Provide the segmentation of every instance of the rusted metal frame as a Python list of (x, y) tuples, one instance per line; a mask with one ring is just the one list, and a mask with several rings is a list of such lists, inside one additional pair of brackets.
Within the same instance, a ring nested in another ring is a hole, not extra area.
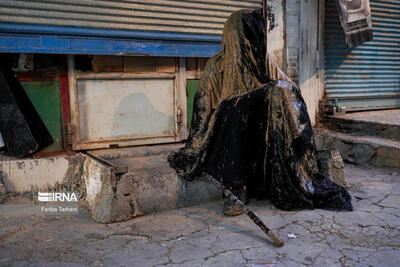
[(172, 134), (168, 134), (150, 135), (144, 135), (137, 137), (132, 138), (132, 137), (118, 139), (118, 140), (107, 138), (102, 138), (87, 140), (80, 140), (79, 143), (82, 144), (101, 143), (112, 143), (114, 144), (120, 142), (135, 140), (146, 139), (158, 138), (171, 137), (175, 137), (176, 135), (176, 133)]
[(91, 157), (91, 158), (100, 162), (108, 167), (110, 167), (114, 169), (114, 173), (117, 174), (124, 174), (128, 172), (128, 166), (127, 166), (123, 164), (116, 164), (94, 154), (88, 151), (86, 153), (82, 153), (85, 155)]
[[(72, 134), (72, 146), (74, 150), (80, 150), (104, 148), (108, 145), (111, 147), (152, 144), (159, 143), (164, 143), (181, 141), (187, 137), (186, 95), (186, 67), (185, 63), (178, 64), (178, 66), (175, 73), (146, 72), (140, 73), (80, 73), (75, 70), (75, 64), (73, 55), (68, 55), (68, 74), (70, 98), (70, 107), (71, 121), (69, 129)], [(175, 122), (175, 130), (174, 134), (170, 134), (151, 136), (142, 136), (117, 140), (107, 139), (102, 139), (86, 141), (81, 140), (80, 132), (79, 111), (77, 84), (78, 79), (141, 79), (139, 78), (158, 79), (156, 78), (174, 79), (174, 97), (175, 119), (177, 119), (178, 111), (179, 107), (181, 118), (181, 124), (177, 126), (177, 120)]]
[(74, 150), (86, 150), (97, 149), (116, 148), (133, 146), (150, 145), (163, 144), (168, 143), (172, 143), (180, 141), (176, 136), (172, 136), (174, 137), (157, 137), (145, 139), (141, 139), (135, 138), (137, 139), (121, 140), (116, 140), (112, 142), (106, 142), (82, 143), (78, 143), (74, 148)]

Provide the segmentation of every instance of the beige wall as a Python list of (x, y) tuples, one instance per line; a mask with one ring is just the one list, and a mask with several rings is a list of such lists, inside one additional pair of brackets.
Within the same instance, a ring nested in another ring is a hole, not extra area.
[(324, 93), (323, 80), (324, 75), (322, 66), (323, 64), (321, 54), (323, 50), (322, 27), (319, 25), (323, 25), (323, 0), (311, 0), (307, 1), (300, 1), (299, 10), (300, 21), (299, 40), (299, 84), (303, 97), (306, 102), (311, 121), (314, 125), (318, 118), (319, 102), (322, 98)]
[(268, 53), (277, 64), (283, 71), (286, 67), (286, 53), (285, 30), (284, 1), (278, 0), (269, 0), (268, 5), (269, 13), (267, 39), (267, 45)]
[(319, 100), (323, 97), (324, 92), (323, 83), (323, 56), (320, 55), (323, 50), (322, 27), (317, 27), (323, 23), (324, 0), (311, 0), (307, 1), (291, 0), (282, 1), (280, 0), (269, 0), (268, 4), (274, 18), (275, 26), (272, 30), (268, 32), (268, 52), (287, 75), (299, 84), (304, 100), (306, 101), (308, 110), (312, 123), (315, 124), (317, 120)]

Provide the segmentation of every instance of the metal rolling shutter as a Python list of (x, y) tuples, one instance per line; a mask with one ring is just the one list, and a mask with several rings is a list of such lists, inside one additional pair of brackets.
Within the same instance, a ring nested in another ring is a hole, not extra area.
[(349, 110), (362, 110), (400, 107), (400, 0), (370, 0), (374, 38), (374, 40), (351, 49), (345, 46), (344, 34), (340, 24), (335, 4), (333, 0), (328, 0), (326, 4), (325, 27), (325, 81), (326, 95), (329, 100), (335, 102), (340, 106), (344, 106)]
[(253, 9), (262, 7), (262, 0), (249, 0), (245, 1), (237, 0), (223, 0), (219, 1), (209, 0), (200, 0), (196, 1), (184, 0), (179, 1), (159, 0), (47, 0), (1, 0), (0, 5), (0, 22), (21, 24), (72, 27), (79, 27), (100, 29), (166, 32), (203, 35), (221, 35), (226, 18), (233, 12), (242, 9)]

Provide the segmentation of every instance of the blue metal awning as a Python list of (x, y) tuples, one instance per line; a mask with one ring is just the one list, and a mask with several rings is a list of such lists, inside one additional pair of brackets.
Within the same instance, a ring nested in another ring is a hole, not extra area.
[(221, 35), (216, 35), (186, 34), (177, 33), (116, 30), (94, 29), (87, 28), (69, 27), (35, 25), (0, 23), (0, 52), (29, 53), (83, 54), (122, 55), (170, 56), (171, 57), (210, 57), (217, 53), (220, 49), (220, 45)]
[(76, 0), (1, 0), (0, 5), (0, 52), (49, 53), (84, 54), (164, 56), (175, 57), (210, 57), (220, 50), (221, 37), (225, 21), (233, 12), (243, 9), (254, 9), (261, 8), (262, 0), (249, 0), (233, 1), (229, 0), (211, 1), (196, 0), (192, 1), (168, 0), (169, 1), (151, 0), (110, 1)]

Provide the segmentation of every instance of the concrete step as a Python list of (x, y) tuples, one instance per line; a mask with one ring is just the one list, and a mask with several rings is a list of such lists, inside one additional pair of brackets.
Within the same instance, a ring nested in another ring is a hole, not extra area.
[(342, 116), (327, 116), (323, 123), (325, 127), (331, 130), (359, 136), (368, 136), (388, 139), (400, 142), (400, 108), (395, 110), (387, 110), (363, 112), (349, 113)]
[(400, 142), (388, 139), (376, 137), (344, 133), (327, 129), (315, 129), (315, 136), (316, 144), (318, 149), (337, 149), (340, 153), (344, 161), (356, 164), (379, 167), (389, 167), (400, 168)]
[(86, 189), (86, 196), (93, 219), (102, 223), (107, 223), (127, 220), (131, 218), (145, 214), (198, 204), (221, 199), (221, 191), (212, 184), (205, 175), (192, 182), (188, 182), (178, 177), (176, 173), (169, 165), (167, 158), (168, 154), (178, 149), (183, 145), (166, 145), (137, 147), (90, 152), (85, 158), (83, 172)]
[(5, 156), (0, 156), (0, 184), (3, 184), (5, 193), (14, 193), (21, 194), (28, 193), (34, 195), (39, 191), (47, 192), (48, 191), (57, 191), (61, 190), (78, 191), (80, 190), (79, 185), (81, 178), (83, 158), (78, 153), (71, 153), (66, 155), (53, 156), (41, 158), (30, 158), (18, 159)]
[(188, 182), (178, 177), (176, 173), (169, 165), (167, 159), (168, 155), (182, 147), (182, 144), (160, 145), (101, 150), (85, 153), (71, 153), (71, 155), (53, 156), (42, 158), (35, 158), (15, 159), (4, 156), (0, 157), (0, 203), (12, 203), (16, 202), (43, 204), (38, 202), (37, 192), (57, 192), (72, 191), (76, 192), (85, 200), (94, 220), (103, 223), (109, 223), (127, 220), (140, 215), (182, 207), (196, 205), (215, 200), (221, 199), (222, 195), (220, 190), (213, 185), (206, 176), (202, 176), (192, 182)]
[(106, 160), (110, 160), (122, 158), (128, 158), (139, 157), (159, 155), (167, 155), (171, 153), (176, 151), (185, 145), (182, 143), (172, 143), (174, 144), (151, 145), (128, 147), (113, 149), (100, 149), (89, 152), (96, 157), (100, 157)]

